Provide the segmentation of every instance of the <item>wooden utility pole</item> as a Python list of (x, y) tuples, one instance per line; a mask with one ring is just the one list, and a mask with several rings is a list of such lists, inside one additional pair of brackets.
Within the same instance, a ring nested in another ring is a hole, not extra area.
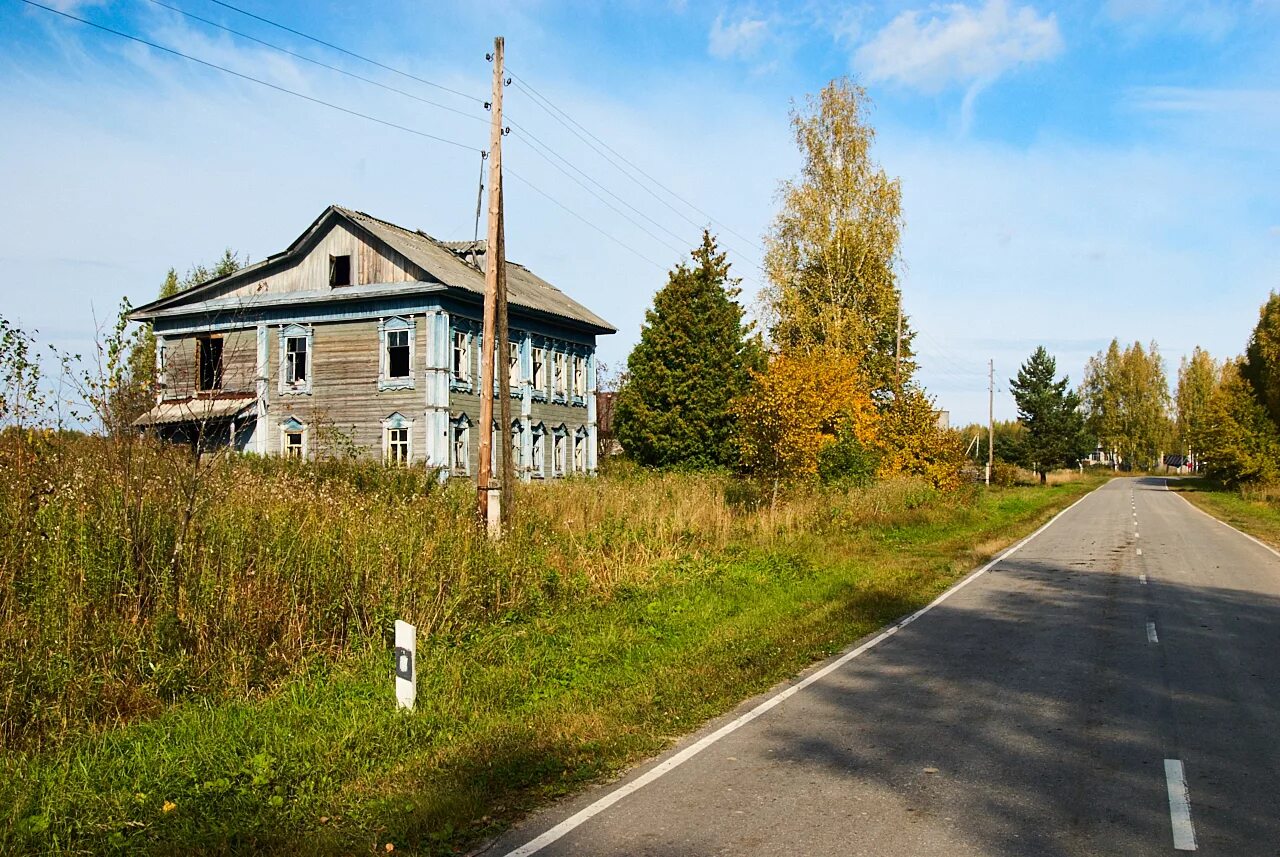
[[(486, 247), (486, 265), (481, 362), (480, 398), (479, 454), (477, 486), (479, 519), (493, 534), (496, 528), (496, 516), (490, 516), (490, 502), (493, 495), (492, 442), (494, 383), (494, 365), (499, 278), (501, 269), (502, 168), (501, 148), (502, 136), (503, 55), (504, 39), (500, 36), (495, 38), (493, 61), (493, 86), (491, 106), (491, 119), (489, 196)], [(506, 396), (508, 391), (502, 389), (501, 395)], [(503, 354), (504, 365), (507, 357)]]
[(505, 265), (505, 222), (504, 199), (499, 199), (498, 240), (497, 247), (490, 251), (501, 261), (497, 281), (497, 326), (496, 339), (500, 349), (497, 356), (498, 364), (499, 409), (498, 454), (501, 506), (500, 521), (504, 525), (509, 521), (513, 507), (515, 475), (510, 439), (511, 411), (508, 314), (507, 287), (507, 273)]
[(994, 459), (994, 360), (989, 360), (989, 416), (988, 439), (988, 458), (985, 482), (989, 486), (991, 481)]

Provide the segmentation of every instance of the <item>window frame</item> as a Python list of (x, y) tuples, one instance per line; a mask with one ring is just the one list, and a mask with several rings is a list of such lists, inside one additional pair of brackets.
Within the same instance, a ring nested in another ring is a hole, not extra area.
[(523, 443), (525, 427), (522, 420), (514, 419), (511, 424), (509, 435), (513, 456), (513, 466), (517, 473), (522, 472), (526, 467)]
[[(450, 473), (455, 476), (470, 476), (470, 447), (471, 423), (469, 417), (463, 412), (450, 421), (450, 434), (449, 461)], [(461, 433), (461, 460), (459, 460), (459, 433)]]
[[(341, 288), (350, 286), (355, 284), (355, 266), (352, 253), (347, 253), (345, 254), (329, 254), (329, 274), (328, 283), (330, 288)], [(346, 282), (336, 283), (338, 263), (339, 259), (346, 259)]]
[[(382, 428), (382, 451), (384, 464), (388, 466), (412, 466), (413, 458), (413, 428), (414, 420), (405, 418), (398, 410), (379, 422)], [(399, 446), (402, 442), (404, 447), (404, 456), (402, 460), (393, 459), (392, 451), (394, 446)], [(404, 431), (404, 441), (392, 440), (392, 432)]]
[(572, 355), (570, 373), (570, 397), (573, 402), (579, 404), (584, 403), (588, 392), (586, 388), (586, 359), (582, 354), (576, 353)]
[[(391, 390), (412, 389), (416, 387), (416, 319), (411, 316), (392, 316), (379, 320), (379, 367), (378, 390)], [(401, 331), (407, 332), (408, 358), (408, 375), (403, 377), (394, 377), (390, 375), (389, 334)]]
[[(280, 456), (287, 459), (295, 458), (304, 461), (309, 460), (310, 434), (309, 427), (294, 416), (290, 416), (279, 424), (280, 432)], [(296, 447), (288, 442), (291, 435), (300, 435), (300, 442)], [(291, 454), (291, 450), (295, 448), (299, 450), (297, 455)]]
[(585, 427), (580, 427), (573, 433), (572, 462), (573, 473), (587, 473), (589, 469), (587, 450), (589, 435)]
[[(199, 334), (195, 338), (195, 356), (196, 368), (194, 389), (196, 393), (218, 393), (224, 389), (225, 377), (225, 366), (224, 355), (225, 343), (223, 334), (219, 333)], [(218, 344), (217, 349), (217, 362), (212, 374), (212, 386), (205, 386), (205, 377), (204, 368), (206, 343), (212, 351), (212, 344), (215, 340)]]
[[(312, 382), (314, 366), (313, 327), (297, 324), (289, 324), (281, 327), (278, 336), (279, 369), (278, 388), (281, 395), (296, 394), (310, 394), (312, 390)], [(304, 343), (306, 356), (305, 377), (301, 382), (289, 382), (288, 377), (290, 363), (289, 340), (302, 339)]]
[(531, 427), (530, 464), (531, 475), (535, 478), (546, 478), (546, 455), (545, 440), (548, 433), (543, 423), (537, 423)]
[(560, 350), (554, 350), (552, 354), (552, 364), (551, 393), (555, 401), (564, 402), (568, 397), (568, 380), (566, 354)]
[(570, 459), (568, 451), (569, 443), (569, 432), (563, 424), (552, 430), (552, 447), (551, 451), (552, 463), (552, 478), (564, 478), (569, 472)]
[(532, 349), (531, 366), (531, 381), (534, 397), (540, 399), (546, 399), (548, 378), (547, 365), (547, 358), (549, 350), (546, 346), (535, 344)]

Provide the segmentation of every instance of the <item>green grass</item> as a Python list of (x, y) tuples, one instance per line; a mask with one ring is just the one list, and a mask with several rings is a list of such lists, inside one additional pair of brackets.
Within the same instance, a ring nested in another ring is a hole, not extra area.
[(1272, 489), (1255, 487), (1227, 488), (1208, 479), (1187, 477), (1180, 479), (1169, 479), (1169, 489), (1181, 492), (1183, 496), (1208, 513), (1274, 546), (1280, 546), (1280, 500)]
[(8, 807), (8, 825), (0, 828), (0, 851), (8, 853), (238, 853), (341, 854), (382, 850), (388, 842), (400, 853), (447, 854), (499, 831), (529, 808), (619, 771), (750, 696), (926, 603), (973, 566), (1099, 483), (1087, 480), (1049, 488), (997, 489), (944, 498), (926, 493), (900, 507), (829, 519), (764, 539), (736, 537), (718, 546), (663, 555), (643, 574), (616, 581), (609, 590), (555, 597), (554, 581), (538, 590), (552, 596), (521, 599), (488, 621), (458, 623), (420, 643), (418, 710), (410, 714), (393, 710), (388, 657), (380, 638), (329, 660), (317, 660), (264, 694), (179, 700), (154, 717), (6, 755), (0, 765), (0, 807)]

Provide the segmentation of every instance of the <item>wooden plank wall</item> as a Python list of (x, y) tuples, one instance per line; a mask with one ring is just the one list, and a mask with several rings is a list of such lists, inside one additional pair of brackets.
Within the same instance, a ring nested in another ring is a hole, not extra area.
[[(255, 389), (257, 348), (256, 329), (251, 328), (223, 333), (223, 378), (222, 393), (253, 393)], [(197, 335), (179, 338), (168, 338), (165, 342), (165, 388), (163, 393), (164, 399), (185, 399), (197, 394), (198, 366)]]
[(312, 394), (280, 394), (279, 327), (270, 328), (268, 346), (268, 449), (274, 454), (280, 446), (280, 424), (293, 417), (311, 429), (312, 453), (342, 454), (349, 443), (355, 445), (364, 456), (379, 458), (383, 455), (382, 421), (397, 411), (411, 422), (411, 452), (415, 460), (424, 460), (426, 451), (425, 400), (425, 356), (427, 319), (419, 315), (414, 321), (415, 351), (411, 368), (415, 387), (397, 390), (379, 390), (380, 344), (377, 319), (315, 325), (313, 335), (311, 361)]
[(335, 223), (297, 264), (264, 277), (240, 284), (222, 295), (239, 297), (264, 293), (285, 293), (299, 291), (324, 290), (329, 289), (329, 256), (351, 255), (353, 267), (352, 276), (353, 283), (358, 285), (383, 283), (412, 282), (426, 279), (426, 274), (402, 255), (379, 241), (367, 241), (342, 223)]

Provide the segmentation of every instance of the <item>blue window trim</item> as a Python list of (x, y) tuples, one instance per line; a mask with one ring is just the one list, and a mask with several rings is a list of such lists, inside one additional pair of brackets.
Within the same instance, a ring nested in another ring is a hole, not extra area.
[[(378, 391), (412, 389), (416, 388), (416, 328), (415, 319), (401, 316), (395, 316), (379, 320), (379, 368)], [(407, 329), (409, 348), (409, 375), (405, 378), (390, 378), (388, 372), (387, 332)]]

